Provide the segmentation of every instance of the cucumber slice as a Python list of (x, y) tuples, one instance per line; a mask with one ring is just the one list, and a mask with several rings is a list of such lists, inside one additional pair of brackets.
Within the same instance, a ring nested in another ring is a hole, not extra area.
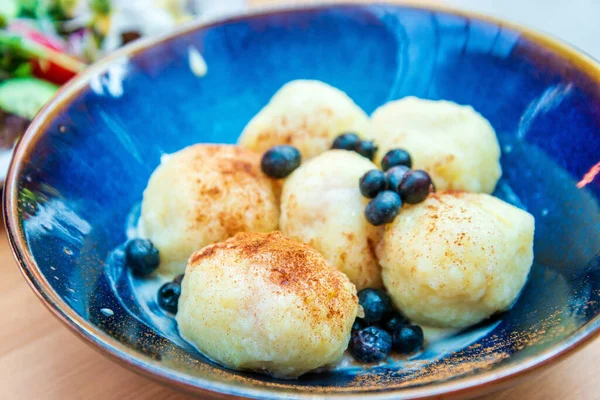
[(13, 19), (18, 16), (20, 6), (17, 0), (0, 0), (0, 28), (6, 25)]
[(7, 80), (0, 84), (0, 108), (5, 111), (27, 119), (32, 119), (46, 102), (51, 98), (58, 88), (58, 86), (45, 81), (34, 78), (29, 77), (25, 78), (15, 78)]

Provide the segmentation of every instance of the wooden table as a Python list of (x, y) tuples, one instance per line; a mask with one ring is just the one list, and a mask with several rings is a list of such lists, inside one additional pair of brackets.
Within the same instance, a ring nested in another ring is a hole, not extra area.
[[(58, 399), (62, 400), (77, 399), (137, 399), (187, 399), (188, 397), (137, 375), (110, 361), (80, 341), (46, 310), (26, 284), (17, 267), (9, 248), (4, 231), (0, 235), (0, 317), (0, 399)], [(513, 389), (487, 397), (494, 400), (525, 399), (542, 399), (546, 400), (563, 399), (600, 399), (600, 381), (598, 377), (600, 354), (600, 341), (596, 341), (582, 351), (541, 375)], [(266, 0), (253, 0), (251, 4), (275, 2)]]

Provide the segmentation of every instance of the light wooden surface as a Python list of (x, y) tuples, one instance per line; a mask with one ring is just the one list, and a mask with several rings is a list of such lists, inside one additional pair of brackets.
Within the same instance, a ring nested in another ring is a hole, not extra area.
[[(62, 400), (79, 399), (134, 399), (138, 400), (153, 399), (187, 399), (188, 397), (137, 375), (110, 361), (80, 341), (47, 311), (23, 280), (10, 251), (3, 231), (0, 235), (0, 368), (0, 399), (58, 399)], [(512, 389), (487, 397), (494, 400), (525, 399), (529, 400), (600, 399), (599, 361), (600, 357), (600, 340), (596, 342), (542, 375)], [(275, 2), (266, 0), (253, 0), (251, 4)]]

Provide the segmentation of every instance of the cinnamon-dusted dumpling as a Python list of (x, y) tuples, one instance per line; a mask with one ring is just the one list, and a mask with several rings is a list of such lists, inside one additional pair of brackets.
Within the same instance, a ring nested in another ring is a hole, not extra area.
[(323, 82), (314, 80), (295, 80), (286, 84), (273, 96), (268, 104), (248, 123), (239, 139), (240, 145), (261, 153), (276, 145), (287, 144), (292, 145), (299, 149), (304, 160), (311, 158), (331, 148), (333, 141), (338, 135), (350, 131), (365, 136), (368, 124), (368, 118), (364, 111), (358, 106), (342, 91)]
[(197, 144), (186, 148), (168, 156), (153, 173), (144, 192), (141, 215), (141, 235), (151, 240), (160, 252), (159, 273), (179, 274), (184, 271), (189, 256), (195, 251), (209, 244), (224, 240), (240, 232), (252, 231), (267, 232), (277, 229), (279, 216), (278, 198), (274, 192), (274, 181), (261, 172), (260, 155), (244, 148), (228, 145)]
[(378, 250), (384, 284), (394, 303), (412, 321), (429, 326), (462, 328), (469, 326), (511, 306), (525, 284), (533, 259), (534, 218), (530, 214), (488, 194), (446, 192), (432, 194), (422, 203), (415, 205), (405, 205), (394, 221), (386, 226), (384, 236)]
[(411, 155), (414, 169), (421, 169), (428, 172), (438, 190), (452, 190), (474, 192), (492, 193), (502, 173), (500, 162), (500, 148), (494, 129), (487, 120), (470, 106), (464, 106), (448, 101), (435, 101), (409, 97), (390, 102), (378, 108), (371, 116), (369, 132), (379, 147), (375, 160), (379, 162), (386, 152), (395, 148), (406, 149)]
[(364, 288), (381, 286), (381, 270), (374, 252), (375, 246), (380, 239), (384, 228), (371, 225), (364, 216), (364, 209), (369, 200), (361, 195), (359, 188), (359, 179), (365, 172), (377, 168), (372, 162), (354, 152), (343, 150), (330, 150), (304, 163), (285, 180), (281, 198), (281, 208), (280, 229), (286, 236), (309, 244), (317, 250), (335, 267), (346, 274), (359, 290)]
[(348, 344), (352, 325), (358, 312), (358, 302), (355, 288), (345, 275), (329, 266), (324, 258), (311, 247), (289, 239), (278, 232), (266, 233), (241, 233), (226, 241), (208, 246), (192, 255), (186, 270), (176, 317), (180, 333), (208, 357), (230, 368), (263, 372), (282, 378), (293, 378), (315, 369), (336, 364), (341, 358)]

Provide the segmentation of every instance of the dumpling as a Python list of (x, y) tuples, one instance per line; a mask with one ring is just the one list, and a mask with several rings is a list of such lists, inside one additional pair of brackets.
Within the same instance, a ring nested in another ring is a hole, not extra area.
[(358, 313), (358, 301), (355, 288), (345, 275), (330, 267), (321, 255), (308, 246), (284, 237), (279, 231), (266, 234), (256, 233), (241, 233), (226, 241), (208, 246), (192, 255), (186, 270), (176, 317), (180, 333), (208, 357), (232, 369), (264, 372), (280, 378), (294, 378), (318, 368), (334, 365), (341, 359), (348, 344), (352, 325)]
[(358, 106), (342, 91), (323, 82), (314, 80), (295, 80), (286, 84), (274, 95), (270, 101), (246, 126), (238, 142), (242, 146), (263, 153), (274, 145), (287, 144), (295, 146), (301, 153), (304, 160), (315, 156), (331, 148), (332, 142), (339, 134), (350, 131), (365, 136), (368, 124), (368, 118), (362, 109)]
[(189, 256), (195, 251), (209, 244), (224, 240), (240, 232), (252, 231), (265, 232), (277, 229), (279, 217), (279, 203), (274, 182), (261, 172), (260, 155), (244, 148), (228, 145), (207, 145), (203, 144), (188, 147), (171, 155), (153, 172), (143, 196), (140, 224), (141, 236), (150, 239), (159, 250), (160, 258), (159, 272), (165, 274), (183, 274)]
[(462, 106), (452, 102), (424, 100), (413, 97), (409, 97), (388, 103), (375, 110), (371, 117), (369, 133), (380, 148), (375, 159), (379, 162), (386, 152), (394, 148), (403, 148), (411, 154), (414, 169), (423, 169), (429, 173), (437, 189), (475, 192), (492, 193), (502, 173), (500, 162), (500, 148), (494, 129), (486, 119), (469, 106)]
[(492, 196), (485, 194), (447, 192), (431, 194), (423, 203), (415, 205), (405, 205), (396, 219), (386, 227), (383, 239), (378, 247), (379, 260), (382, 267), (383, 282), (394, 303), (408, 318), (417, 323), (437, 327), (465, 328), (511, 306), (525, 284), (533, 259), (534, 218), (528, 213)]
[(377, 168), (372, 162), (354, 152), (342, 150), (330, 150), (310, 160), (299, 167), (285, 182), (282, 190), (280, 228), (284, 235), (311, 245), (318, 251), (335, 267), (346, 274), (359, 290), (368, 287), (381, 287), (381, 274), (379, 265), (374, 252), (375, 246), (380, 239), (383, 229), (369, 224), (364, 215), (364, 210), (368, 200), (362, 196), (359, 190), (359, 179), (365, 172)]

